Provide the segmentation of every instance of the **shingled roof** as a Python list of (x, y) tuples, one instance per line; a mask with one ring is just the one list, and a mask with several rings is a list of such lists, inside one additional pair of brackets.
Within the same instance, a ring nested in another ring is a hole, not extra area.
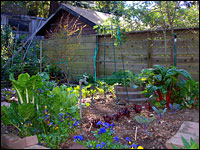
[(72, 6), (72, 5), (61, 3), (61, 4), (57, 10), (51, 15), (35, 33), (37, 35), (40, 31), (44, 29), (46, 24), (60, 11), (63, 10), (68, 12), (73, 15), (77, 17), (80, 17), (81, 20), (90, 25), (93, 27), (95, 25), (100, 25), (107, 19), (113, 15), (105, 13), (104, 13), (92, 10), (90, 10), (82, 8)]
[(77, 13), (83, 17), (87, 18), (87, 19), (96, 24), (100, 24), (99, 25), (103, 23), (104, 21), (110, 17), (111, 17), (111, 14), (104, 13), (92, 10), (84, 9), (85, 8), (75, 7), (74, 6), (67, 4), (62, 4), (64, 3), (60, 4), (64, 7), (65, 10), (67, 8), (72, 10), (70, 11), (73, 11)]

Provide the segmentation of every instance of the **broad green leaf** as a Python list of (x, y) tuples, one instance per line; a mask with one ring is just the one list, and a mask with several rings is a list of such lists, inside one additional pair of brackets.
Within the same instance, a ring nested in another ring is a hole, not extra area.
[(57, 87), (54, 87), (51, 94), (53, 95), (60, 94), (60, 89), (57, 85)]
[(152, 77), (155, 79), (156, 79), (156, 81), (160, 82), (162, 80), (162, 76), (159, 74)]
[(18, 77), (18, 81), (21, 85), (25, 87), (26, 83), (29, 81), (30, 77), (31, 76), (27, 73), (23, 74), (20, 74)]

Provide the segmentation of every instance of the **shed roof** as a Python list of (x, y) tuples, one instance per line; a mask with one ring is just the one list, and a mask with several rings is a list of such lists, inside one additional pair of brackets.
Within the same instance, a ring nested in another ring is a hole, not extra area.
[(111, 14), (104, 13), (92, 10), (90, 10), (82, 8), (72, 6), (72, 5), (61, 3), (60, 7), (46, 20), (43, 24), (35, 33), (36, 35), (42, 30), (43, 30), (49, 21), (52, 20), (57, 13), (62, 10), (66, 11), (75, 16), (78, 17), (87, 24), (91, 25), (93, 27), (94, 25), (98, 25), (102, 24), (105, 20), (112, 16)]
[(84, 9), (85, 8), (75, 7), (74, 6), (67, 4), (63, 4), (62, 2), (61, 6), (62, 5), (64, 10), (65, 9), (67, 8), (72, 10), (70, 11), (73, 11), (86, 18), (92, 22), (96, 24), (100, 24), (99, 25), (101, 24), (107, 19), (113, 15), (105, 13), (92, 10)]

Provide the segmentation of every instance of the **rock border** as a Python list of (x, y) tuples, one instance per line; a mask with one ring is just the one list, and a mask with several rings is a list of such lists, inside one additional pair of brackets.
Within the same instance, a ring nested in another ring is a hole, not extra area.
[(14, 149), (49, 149), (49, 148), (42, 146), (38, 145), (38, 140), (36, 135), (32, 136), (28, 136), (28, 137), (21, 138), (16, 135), (10, 134), (3, 134), (1, 137), (1, 145), (3, 148)]

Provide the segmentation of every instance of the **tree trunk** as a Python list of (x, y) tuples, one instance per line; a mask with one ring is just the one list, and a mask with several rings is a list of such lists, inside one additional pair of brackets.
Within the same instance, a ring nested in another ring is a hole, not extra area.
[(59, 5), (58, 1), (50, 1), (50, 3), (49, 16), (50, 16), (56, 11), (59, 6)]

